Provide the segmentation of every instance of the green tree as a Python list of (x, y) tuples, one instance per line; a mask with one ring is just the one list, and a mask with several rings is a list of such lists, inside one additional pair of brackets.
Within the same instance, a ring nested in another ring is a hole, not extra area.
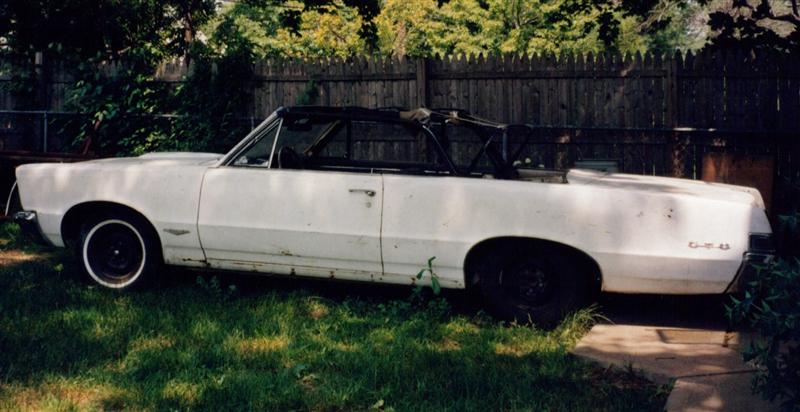
[(299, 30), (295, 36), (290, 36), (287, 30), (282, 30), (280, 38), (293, 44), (297, 45), (295, 54), (301, 56), (326, 57), (334, 56), (343, 57), (364, 54), (368, 49), (366, 40), (360, 35), (363, 24), (363, 19), (355, 8), (347, 6), (341, 2), (337, 1), (330, 5), (323, 6), (316, 9), (308, 10), (302, 13)]
[(698, 50), (705, 46), (708, 38), (708, 17), (710, 8), (704, 1), (694, 0), (689, 1), (679, 0), (661, 0), (656, 6), (651, 9), (641, 23), (639, 30), (647, 36), (647, 50), (670, 53), (676, 50)]
[(493, 51), (491, 33), (487, 33), (484, 24), (490, 13), (475, 0), (453, 0), (439, 6), (435, 0), (387, 0), (383, 5), (381, 12), (376, 19), (380, 51), (385, 54), (406, 55), (414, 57), (440, 55), (467, 54), (475, 54)]
[(257, 57), (270, 57), (284, 55), (287, 45), (278, 40), (278, 32), (282, 27), (281, 15), (283, 11), (292, 6), (300, 7), (299, 3), (285, 6), (278, 5), (271, 2), (256, 3), (250, 2), (237, 2), (223, 7), (217, 14), (202, 30), (209, 37), (208, 42), (216, 54), (224, 54), (228, 53), (237, 54), (250, 54)]
[(598, 52), (604, 48), (599, 36), (596, 9), (591, 7), (573, 7), (568, 9), (568, 4), (561, 0), (536, 0), (532, 1), (516, 0), (489, 0), (489, 7), (491, 17), (487, 22), (488, 32), (493, 33), (499, 51), (506, 53), (587, 52)]
[(712, 31), (711, 36), (711, 47), (724, 48), (736, 47), (754, 50), (765, 49), (789, 52), (800, 50), (800, 13), (798, 9), (797, 0), (785, 1), (779, 1), (759, 0), (755, 1), (741, 0), (729, 0), (715, 3), (710, 14), (709, 24)]
[[(521, 53), (599, 52), (610, 49), (617, 49), (626, 52), (645, 51), (648, 44), (647, 37), (640, 32), (642, 18), (619, 9), (611, 8), (607, 5), (567, 0), (452, 0), (439, 5), (435, 0), (414, 0), (410, 1), (386, 0), (376, 21), (380, 50), (386, 54), (418, 56), (428, 56), (436, 54)], [(605, 17), (615, 23), (607, 22), (605, 26), (602, 22)]]
[(431, 40), (434, 53), (441, 55), (468, 54), (475, 54), (490, 51), (495, 51), (493, 38), (490, 33), (486, 30), (485, 23), (490, 17), (489, 11), (484, 9), (477, 0), (451, 0), (440, 7), (436, 29)]
[(145, 57), (154, 61), (187, 53), (195, 39), (196, 29), (214, 14), (214, 0), (148, 0), (132, 1), (110, 0), (9, 0), (0, 9), (0, 36), (6, 40), (5, 53), (26, 54), (36, 51), (45, 51), (62, 57), (115, 59), (129, 57), (137, 58)]
[(381, 12), (376, 18), (378, 41), (380, 51), (385, 54), (406, 55), (414, 57), (427, 56), (433, 54), (433, 46), (429, 43), (436, 30), (434, 22), (439, 11), (436, 0), (387, 0), (382, 4)]
[(231, 50), (250, 53), (258, 58), (283, 56), (300, 57), (319, 57), (346, 56), (363, 54), (367, 47), (366, 42), (359, 34), (363, 25), (363, 20), (356, 8), (347, 6), (341, 1), (335, 1), (329, 4), (308, 8), (298, 1), (256, 3), (242, 2), (227, 6), (204, 29), (210, 33), (210, 44), (219, 53), (224, 54)]

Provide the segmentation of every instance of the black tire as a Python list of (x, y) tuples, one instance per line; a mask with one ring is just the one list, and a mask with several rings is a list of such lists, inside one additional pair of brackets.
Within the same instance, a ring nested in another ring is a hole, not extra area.
[(76, 252), (84, 271), (95, 283), (108, 288), (119, 290), (127, 290), (140, 288), (152, 281), (162, 262), (160, 247), (149, 223), (134, 215), (120, 214), (115, 216), (107, 215), (93, 219), (82, 226), (79, 240), (76, 246)]
[(525, 324), (532, 323), (543, 328), (553, 328), (569, 313), (581, 307), (585, 302), (589, 288), (588, 276), (582, 272), (574, 256), (567, 251), (552, 245), (525, 242), (496, 249), (486, 254), (478, 265), (479, 289), (488, 308), (495, 316)]

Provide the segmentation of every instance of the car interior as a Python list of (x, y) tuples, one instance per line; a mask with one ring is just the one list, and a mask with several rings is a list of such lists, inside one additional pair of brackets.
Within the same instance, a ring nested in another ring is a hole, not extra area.
[[(503, 128), (471, 124), (452, 117), (436, 116), (420, 121), (418, 112), (411, 121), (402, 117), (392, 118), (361, 117), (331, 113), (309, 113), (300, 111), (285, 113), (263, 129), (229, 165), (236, 166), (303, 170), (324, 170), (369, 173), (388, 173), (496, 178), (520, 178), (530, 173), (520, 174), (516, 167), (522, 162), (507, 160), (518, 158), (528, 138), (507, 140), (508, 131), (514, 130), (514, 125), (502, 125)], [(501, 146), (497, 131), (504, 133)]]

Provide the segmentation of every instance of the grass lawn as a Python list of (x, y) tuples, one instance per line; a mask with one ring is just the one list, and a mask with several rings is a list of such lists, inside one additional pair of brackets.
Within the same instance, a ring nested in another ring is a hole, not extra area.
[(444, 298), (410, 299), (411, 289), (232, 275), (203, 275), (167, 268), (162, 286), (143, 292), (119, 293), (95, 287), (79, 278), (77, 265), (66, 253), (37, 251), (13, 238), (14, 226), (0, 227), (0, 357), (0, 410), (398, 410), (476, 410), (661, 410), (668, 391), (629, 373), (608, 371), (572, 358), (567, 353), (593, 321), (590, 311), (578, 313), (551, 332), (496, 321), (474, 308), (464, 293), (450, 293)]

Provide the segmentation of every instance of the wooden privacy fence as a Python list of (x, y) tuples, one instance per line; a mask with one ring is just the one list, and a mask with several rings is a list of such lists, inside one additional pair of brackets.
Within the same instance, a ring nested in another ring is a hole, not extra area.
[[(529, 123), (536, 128), (535, 142), (526, 154), (534, 163), (552, 167), (571, 167), (575, 161), (586, 159), (615, 159), (625, 172), (698, 177), (704, 153), (719, 151), (771, 155), (776, 159), (777, 175), (798, 182), (798, 138), (800, 134), (800, 54), (757, 54), (736, 50), (718, 50), (692, 54), (600, 55), (488, 56), (423, 59), (370, 57), (318, 60), (266, 60), (254, 64), (250, 103), (237, 109), (241, 118), (264, 119), (275, 108), (305, 101), (311, 104), (340, 106), (460, 108), (489, 119), (510, 123)], [(74, 81), (65, 67), (38, 59), (36, 67), (41, 110), (63, 111), (66, 91)], [(181, 83), (193, 69), (174, 61), (159, 68), (156, 79), (169, 83)], [(13, 97), (0, 90), (0, 109), (14, 109)], [(114, 66), (102, 68), (113, 73)], [(0, 84), (10, 80), (0, 77)]]
[[(317, 96), (312, 104), (375, 107), (457, 107), (494, 120), (551, 127), (661, 128), (676, 127), (761, 132), (770, 131), (795, 133), (800, 127), (800, 52), (793, 55), (766, 54), (756, 55), (739, 51), (721, 51), (692, 54), (622, 56), (617, 54), (544, 56), (517, 56), (503, 55), (425, 59), (362, 57), (345, 60), (265, 60), (255, 64), (251, 105), (239, 108), (239, 114), (263, 118), (278, 106), (294, 104), (312, 88)], [(39, 110), (64, 111), (66, 90), (75, 82), (67, 68), (60, 64), (44, 62), (40, 57), (33, 69), (38, 80)], [(181, 82), (193, 69), (178, 62), (170, 62), (159, 68), (156, 79), (169, 83)], [(11, 82), (10, 72), (0, 76), (0, 109), (16, 109), (13, 94), (3, 85)], [(101, 69), (113, 73), (113, 66)]]

